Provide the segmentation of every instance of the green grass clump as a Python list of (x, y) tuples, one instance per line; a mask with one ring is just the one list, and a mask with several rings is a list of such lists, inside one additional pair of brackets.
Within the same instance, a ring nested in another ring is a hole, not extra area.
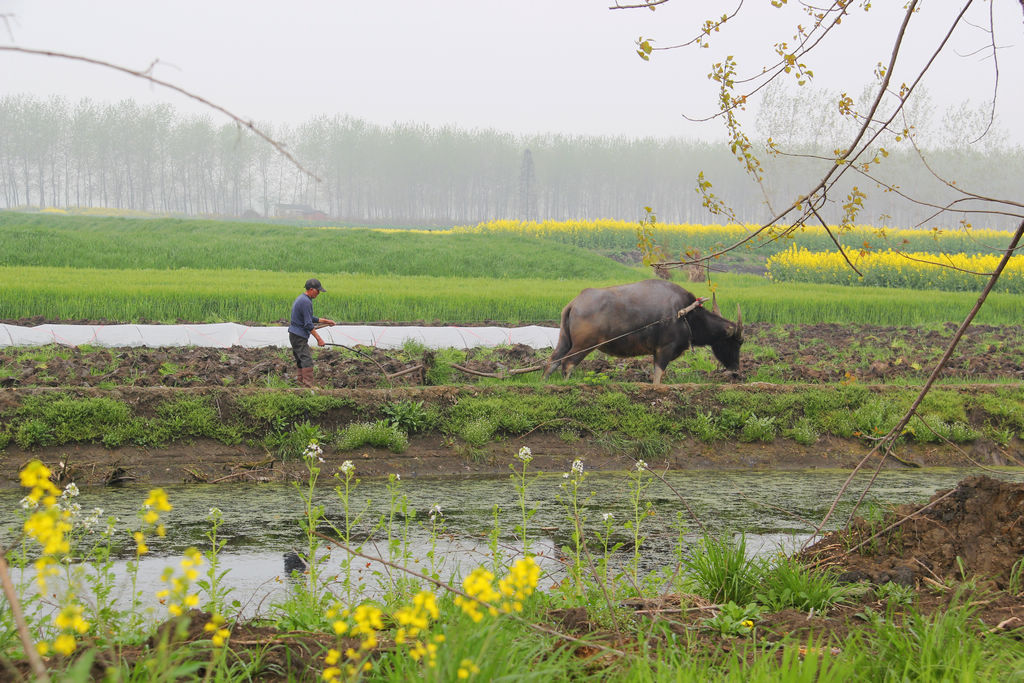
[(124, 401), (103, 397), (77, 398), (64, 394), (28, 396), (16, 412), (17, 421), (13, 429), (15, 442), (22, 448), (27, 449), (77, 442), (100, 442), (106, 432), (114, 430), (131, 421), (131, 410)]
[(307, 420), (293, 425), (286, 429), (279, 429), (267, 433), (263, 441), (265, 447), (283, 461), (300, 458), (307, 447), (310, 443), (322, 443), (327, 440), (327, 436), (321, 427)]
[(303, 392), (299, 393), (291, 391), (265, 391), (241, 396), (238, 400), (238, 404), (243, 414), (261, 424), (267, 425), (272, 428), (281, 429), (300, 418), (309, 418), (318, 416), (330, 410), (353, 405), (352, 401), (348, 399)]
[(688, 557), (684, 559), (684, 565), (690, 573), (700, 595), (715, 603), (731, 602), (742, 605), (753, 602), (764, 571), (762, 561), (747, 557), (745, 537), (741, 536), (737, 541), (727, 538), (721, 538), (704, 534)]
[(849, 584), (844, 585), (838, 583), (834, 574), (826, 570), (815, 570), (805, 565), (792, 556), (782, 555), (777, 557), (766, 566), (763, 574), (762, 587), (756, 594), (757, 602), (773, 612), (788, 608), (792, 608), (807, 612), (812, 610), (819, 613), (824, 613), (835, 605), (845, 602), (857, 592), (858, 588)]
[(225, 424), (209, 397), (203, 396), (195, 396), (178, 399), (158, 406), (155, 425), (164, 436), (160, 441), (168, 441), (186, 436), (212, 438), (227, 444), (235, 444), (241, 442), (241, 431), (238, 427)]
[(395, 453), (403, 453), (408, 447), (408, 435), (394, 424), (386, 420), (380, 420), (375, 422), (359, 422), (351, 424), (340, 431), (335, 440), (338, 449), (344, 451), (354, 450), (366, 445), (381, 448), (385, 448)]

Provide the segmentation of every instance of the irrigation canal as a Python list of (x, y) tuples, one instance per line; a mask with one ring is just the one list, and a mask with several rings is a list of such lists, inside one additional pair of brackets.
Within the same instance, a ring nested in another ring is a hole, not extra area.
[[(849, 472), (815, 471), (669, 472), (665, 484), (649, 476), (640, 511), (649, 508), (641, 523), (642, 547), (641, 574), (678, 563), (680, 529), (686, 549), (699, 538), (701, 528), (680, 501), (680, 495), (710, 533), (745, 534), (749, 552), (766, 553), (793, 548), (807, 538), (812, 524), (820, 521)], [(483, 478), (410, 478), (389, 484), (386, 480), (362, 480), (349, 496), (352, 515), (360, 515), (354, 537), (366, 554), (384, 558), (406, 551), (409, 568), (430, 574), (431, 528), (436, 529), (434, 567), (444, 579), (491, 562), (492, 537), (508, 558), (522, 549), (514, 529), (521, 519), (518, 494), (507, 476)], [(162, 515), (167, 537), (147, 540), (151, 551), (142, 557), (138, 585), (148, 601), (161, 586), (160, 575), (165, 566), (175, 566), (185, 547), (208, 548), (209, 513), (216, 506), (224, 516), (218, 535), (227, 541), (220, 559), (244, 615), (266, 614), (293, 580), (285, 573), (284, 556), (290, 551), (303, 552), (307, 542), (300, 525), (305, 510), (297, 488), (285, 485), (220, 484), (165, 487), (174, 509)], [(633, 557), (632, 532), (624, 525), (635, 517), (626, 473), (587, 475), (579, 492), (594, 561), (604, 553), (598, 537), (611, 524), (610, 544), (624, 543), (611, 562), (620, 568)], [(556, 581), (562, 565), (561, 546), (570, 544), (572, 525), (564, 504), (563, 475), (543, 474), (529, 481), (526, 505), (537, 510), (528, 525), (530, 542), (542, 565)], [(865, 498), (866, 507), (926, 501), (935, 491), (951, 487), (976, 469), (883, 470)], [(124, 585), (121, 595), (126, 599), (130, 591), (123, 577), (135, 546), (127, 529), (139, 527), (138, 510), (148, 491), (127, 487), (83, 490), (76, 499), (84, 515), (97, 506), (120, 520), (116, 536), (120, 544), (115, 570)], [(318, 487), (315, 502), (325, 507), (326, 517), (341, 528), (344, 522), (342, 502), (332, 487)], [(377, 582), (389, 580), (389, 571), (381, 565), (360, 560), (354, 563), (357, 580), (366, 584), (371, 595)], [(843, 524), (870, 474), (855, 478), (829, 527)], [(0, 492), (0, 506), (9, 511), (19, 510), (20, 492), (10, 489)], [(10, 514), (2, 528), (3, 542), (10, 543), (18, 530), (20, 517)], [(337, 575), (344, 552), (335, 548), (325, 566), (325, 577)], [(1007, 469), (992, 476), (1024, 482), (1024, 471)], [(387, 517), (392, 517), (389, 544)], [(22, 578), (31, 581), (31, 566)]]

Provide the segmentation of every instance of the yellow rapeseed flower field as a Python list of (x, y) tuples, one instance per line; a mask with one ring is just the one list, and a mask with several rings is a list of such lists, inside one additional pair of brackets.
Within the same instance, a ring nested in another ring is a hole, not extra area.
[[(802, 282), (862, 286), (873, 286), (918, 289), (937, 289), (951, 291), (976, 291), (981, 289), (1000, 261), (1000, 254), (928, 253), (921, 252), (901, 253), (889, 250), (879, 252), (854, 250), (847, 253), (850, 261), (863, 275), (858, 276), (838, 251), (816, 252), (794, 246), (769, 258), (766, 264), (768, 277), (777, 282)], [(1015, 256), (1010, 259), (995, 289), (1015, 293), (1024, 293), (1024, 256)]]
[[(1006, 231), (978, 228), (949, 230), (927, 229), (905, 229), (864, 225), (857, 225), (847, 229), (830, 226), (831, 233), (846, 247), (861, 249), (866, 246), (875, 251), (888, 248), (933, 254), (975, 252), (981, 244), (997, 248), (1008, 241), (1010, 233)], [(551, 240), (596, 250), (629, 250), (636, 249), (638, 221), (600, 219), (596, 220), (533, 221), (497, 220), (432, 232), (436, 234), (454, 233), (509, 234)], [(734, 244), (755, 234), (761, 226), (755, 224), (678, 224), (657, 222), (650, 226), (654, 239), (673, 253), (681, 256), (686, 250), (697, 249), (706, 254), (714, 248)], [(812, 250), (823, 251), (833, 248), (832, 236), (821, 226), (806, 226), (791, 230), (789, 225), (776, 225), (753, 237), (746, 246), (767, 255), (783, 251), (794, 245)]]

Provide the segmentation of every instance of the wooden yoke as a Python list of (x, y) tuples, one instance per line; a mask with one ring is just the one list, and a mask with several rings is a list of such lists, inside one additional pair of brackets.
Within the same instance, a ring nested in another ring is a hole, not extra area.
[(677, 318), (680, 318), (686, 316), (690, 312), (703, 305), (708, 299), (707, 297), (698, 297), (696, 301), (684, 308), (678, 311)]

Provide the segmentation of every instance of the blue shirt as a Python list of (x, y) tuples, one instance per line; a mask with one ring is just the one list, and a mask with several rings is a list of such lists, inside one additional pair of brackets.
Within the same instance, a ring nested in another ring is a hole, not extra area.
[(290, 318), (290, 324), (287, 332), (308, 338), (315, 325), (320, 319), (313, 315), (312, 299), (303, 292), (297, 297), (292, 306)]

